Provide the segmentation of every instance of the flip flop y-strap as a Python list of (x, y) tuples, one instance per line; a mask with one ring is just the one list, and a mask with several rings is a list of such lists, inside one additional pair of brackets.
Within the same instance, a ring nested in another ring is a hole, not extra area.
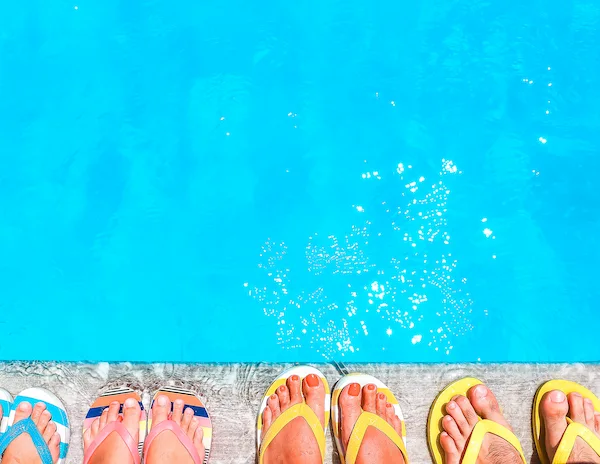
[(553, 460), (553, 464), (568, 462), (576, 443), (576, 439), (580, 438), (587, 443), (592, 450), (600, 457), (600, 439), (595, 434), (595, 433), (586, 426), (582, 424), (574, 422), (569, 418), (567, 418), (568, 426), (559, 444)]
[(469, 438), (469, 441), (463, 457), (461, 464), (475, 464), (480, 453), (485, 436), (490, 433), (499, 437), (507, 442), (517, 450), (524, 464), (528, 464), (518, 438), (507, 428), (493, 421), (483, 419), (476, 424)]
[(175, 422), (171, 420), (166, 420), (152, 427), (152, 428), (146, 439), (144, 447), (144, 455), (146, 457), (152, 443), (157, 436), (164, 431), (171, 431), (177, 438), (188, 452), (195, 464), (203, 464), (203, 457), (200, 456), (192, 441), (182, 430), (180, 426)]
[(381, 432), (389, 438), (400, 451), (406, 463), (408, 463), (408, 456), (403, 439), (398, 434), (394, 428), (385, 420), (377, 415), (372, 413), (363, 411), (359, 417), (352, 431), (345, 454), (345, 464), (355, 464), (359, 450), (367, 430), (369, 427), (373, 427)]
[(53, 464), (53, 459), (50, 451), (42, 435), (39, 431), (35, 423), (29, 418), (20, 421), (10, 427), (8, 431), (4, 434), (0, 440), (0, 456), (2, 456), (6, 449), (12, 442), (23, 434), (28, 434), (31, 438), (40, 458), (41, 458), (42, 464)]
[(119, 422), (111, 422), (102, 429), (88, 448), (85, 453), (83, 463), (86, 464), (90, 461), (94, 453), (111, 433), (116, 432), (121, 438), (127, 447), (133, 459), (134, 464), (140, 464), (141, 460), (138, 450), (138, 442), (131, 435), (124, 425)]
[(325, 436), (325, 432), (318, 417), (314, 412), (305, 402), (294, 405), (281, 414), (271, 425), (266, 432), (261, 444), (259, 455), (259, 463), (262, 464), (264, 459), (264, 455), (269, 445), (283, 429), (287, 425), (296, 418), (301, 417), (306, 421), (317, 441), (323, 462), (325, 458), (325, 449), (326, 443)]

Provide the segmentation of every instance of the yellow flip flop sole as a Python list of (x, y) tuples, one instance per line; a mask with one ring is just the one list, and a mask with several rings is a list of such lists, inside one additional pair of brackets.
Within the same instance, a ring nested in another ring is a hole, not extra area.
[[(543, 427), (543, 421), (541, 416), (540, 407), (543, 396), (548, 392), (555, 390), (561, 391), (566, 395), (573, 393), (578, 393), (585, 398), (589, 398), (593, 403), (595, 412), (600, 413), (600, 399), (589, 390), (576, 382), (564, 380), (552, 380), (542, 385), (535, 394), (532, 418), (532, 426), (536, 448), (541, 464), (551, 464), (545, 449), (544, 438), (542, 435)], [(567, 417), (568, 426), (558, 447), (552, 463), (562, 463), (567, 462), (573, 450), (577, 438), (583, 439), (592, 449), (600, 457), (600, 440), (593, 431), (583, 424), (576, 423)]]
[[(458, 395), (467, 396), (467, 392), (474, 386), (484, 383), (475, 378), (465, 378), (449, 384), (436, 398), (430, 410), (427, 426), (428, 445), (435, 464), (444, 464), (444, 452), (441, 446), (439, 438), (441, 434), (444, 430), (442, 426), (442, 420), (446, 413), (446, 405), (454, 396)], [(520, 442), (517, 438), (511, 431), (497, 423), (490, 420), (485, 420), (481, 418), (474, 428), (468, 442), (461, 464), (475, 464), (481, 449), (485, 435), (491, 433), (502, 438), (512, 445), (519, 452), (524, 464), (527, 464)]]

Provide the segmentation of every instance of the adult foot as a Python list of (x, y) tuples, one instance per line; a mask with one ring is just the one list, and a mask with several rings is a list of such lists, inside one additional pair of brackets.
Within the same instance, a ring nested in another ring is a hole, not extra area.
[[(447, 415), (443, 418), (442, 423), (444, 430), (440, 437), (440, 442), (445, 454), (445, 464), (459, 464), (461, 460), (471, 434), (480, 417), (493, 421), (512, 431), (510, 426), (504, 417), (493, 393), (485, 385), (478, 385), (467, 391), (467, 397), (460, 395), (453, 398), (446, 406)], [(477, 461), (478, 464), (522, 464), (522, 459), (518, 451), (504, 439), (488, 432), (485, 436)]]
[[(43, 402), (37, 403), (34, 407), (28, 402), (21, 402), (16, 409), (14, 422), (15, 424), (30, 417), (43, 437), (50, 451), (54, 463), (57, 462), (59, 455), (60, 435), (56, 432), (57, 428), (55, 423), (51, 421), (51, 415)], [(14, 440), (7, 448), (2, 457), (2, 464), (41, 464), (41, 459), (37, 450), (32, 440), (28, 434), (23, 434)]]
[[(343, 446), (346, 451), (354, 426), (363, 410), (371, 413), (376, 414), (388, 422), (401, 437), (402, 435), (402, 427), (400, 419), (396, 416), (393, 406), (388, 402), (385, 394), (379, 393), (376, 385), (372, 384), (365, 385), (362, 389), (358, 383), (352, 383), (344, 388), (340, 394), (339, 400), (341, 435)], [(373, 427), (368, 427), (358, 452), (356, 464), (375, 464), (379, 463), (392, 464), (401, 464), (405, 462), (400, 450), (384, 433)]]
[[(171, 410), (171, 400), (165, 395), (159, 395), (154, 402), (152, 409), (152, 428), (165, 421), (170, 419), (180, 426), (181, 430), (192, 442), (201, 459), (205, 457), (205, 451), (202, 440), (203, 438), (203, 429), (200, 427), (198, 419), (194, 417), (194, 413), (193, 409), (189, 408), (184, 409), (184, 401), (179, 399), (174, 402), (172, 413)], [(149, 464), (169, 464), (173, 463), (182, 464), (193, 464), (193, 460), (188, 451), (174, 433), (166, 429), (156, 437), (149, 448), (144, 461)]]
[[(262, 433), (264, 437), (269, 428), (282, 413), (292, 406), (305, 401), (308, 407), (312, 409), (324, 428), (325, 412), (324, 407), (326, 391), (322, 380), (316, 374), (309, 374), (303, 381), (297, 375), (293, 375), (287, 379), (286, 384), (279, 387), (275, 394), (271, 395), (263, 412), (263, 424)], [(317, 440), (312, 430), (302, 417), (294, 419), (283, 428), (268, 446), (264, 455), (265, 464), (280, 463), (293, 464), (297, 463), (308, 464), (321, 464), (322, 460), (321, 454)]]
[[(137, 444), (139, 437), (139, 423), (141, 415), (141, 409), (138, 402), (133, 398), (129, 398), (124, 402), (122, 420), (119, 415), (120, 407), (120, 402), (112, 402), (109, 407), (104, 409), (100, 417), (94, 420), (90, 428), (84, 432), (84, 454), (98, 435), (107, 426), (114, 422), (121, 422)], [(134, 463), (133, 458), (129, 449), (121, 437), (117, 432), (112, 432), (106, 437), (93, 454), (90, 460), (90, 464), (121, 464)]]
[[(561, 391), (555, 390), (545, 394), (540, 405), (540, 412), (543, 420), (545, 447), (550, 463), (553, 460), (558, 446), (568, 425), (567, 416), (574, 422), (585, 425), (600, 438), (600, 413), (596, 413), (591, 400), (577, 393), (571, 393), (567, 396)], [(567, 463), (580, 463), (591, 464), (600, 463), (600, 458), (582, 439), (577, 438), (574, 448)]]

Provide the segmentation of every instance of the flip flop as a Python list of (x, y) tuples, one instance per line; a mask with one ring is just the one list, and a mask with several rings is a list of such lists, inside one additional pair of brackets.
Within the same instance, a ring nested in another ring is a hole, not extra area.
[[(446, 413), (446, 404), (451, 401), (454, 396), (459, 395), (466, 396), (470, 388), (484, 383), (479, 380), (474, 378), (464, 378), (449, 385), (437, 396), (430, 410), (427, 426), (428, 445), (435, 464), (440, 464), (444, 463), (444, 452), (439, 440), (440, 435), (444, 430), (442, 426), (442, 420)], [(468, 444), (461, 461), (462, 464), (475, 464), (481, 449), (485, 435), (489, 433), (496, 435), (508, 442), (518, 451), (524, 464), (527, 464), (521, 445), (517, 437), (507, 428), (493, 421), (480, 419), (474, 428), (468, 440)]]
[(268, 388), (263, 396), (258, 413), (256, 430), (257, 434), (257, 454), (259, 463), (262, 464), (264, 458), (264, 454), (269, 445), (286, 425), (293, 420), (299, 417), (303, 418), (311, 428), (320, 448), (323, 463), (325, 459), (325, 448), (326, 444), (325, 431), (318, 418), (311, 408), (307, 406), (305, 401), (290, 407), (277, 418), (271, 425), (266, 433), (264, 439), (262, 436), (262, 416), (263, 412), (267, 406), (267, 402), (270, 396), (276, 392), (277, 388), (286, 384), (287, 379), (293, 375), (297, 375), (301, 380), (311, 374), (318, 376), (323, 383), (326, 393), (324, 401), (325, 421), (325, 428), (328, 424), (330, 415), (330, 389), (327, 381), (321, 371), (309, 366), (297, 366), (283, 372)]
[[(409, 462), (406, 447), (406, 429), (402, 411), (396, 398), (386, 385), (378, 379), (369, 375), (357, 373), (351, 373), (341, 378), (334, 387), (332, 399), (332, 427), (337, 449), (342, 464), (354, 464), (366, 432), (369, 427), (373, 427), (383, 433), (398, 447), (404, 458), (406, 464)], [(339, 405), (339, 398), (342, 391), (346, 386), (355, 382), (360, 385), (361, 389), (368, 384), (375, 384), (378, 392), (386, 395), (388, 403), (392, 404), (395, 412), (402, 424), (402, 436), (398, 435), (394, 428), (384, 419), (373, 413), (363, 411), (354, 425), (345, 455), (341, 435), (341, 413)]]
[(143, 446), (146, 433), (146, 425), (147, 421), (146, 416), (140, 395), (135, 391), (128, 387), (120, 387), (107, 390), (96, 399), (90, 408), (84, 421), (83, 428), (84, 433), (91, 428), (93, 423), (111, 403), (116, 401), (120, 403), (119, 416), (122, 418), (124, 403), (128, 398), (134, 398), (139, 404), (142, 411), (139, 424), (139, 442), (136, 442), (122, 423), (118, 421), (107, 424), (97, 436), (85, 452), (83, 464), (87, 464), (96, 450), (102, 443), (112, 432), (116, 432), (121, 438), (129, 449), (135, 464), (141, 463), (141, 453)]
[(68, 451), (70, 434), (70, 427), (66, 409), (62, 402), (51, 392), (43, 388), (29, 388), (20, 393), (15, 399), (10, 408), (10, 412), (6, 431), (0, 439), (0, 457), (11, 443), (22, 434), (29, 434), (39, 454), (42, 464), (53, 464), (51, 453), (43, 437), (30, 417), (15, 424), (15, 420), (16, 408), (23, 402), (29, 402), (33, 407), (37, 403), (42, 402), (46, 404), (46, 409), (50, 412), (52, 421), (56, 424), (57, 432), (60, 436), (59, 458), (56, 464), (62, 464), (66, 457)]
[(8, 422), (10, 414), (11, 407), (14, 401), (11, 395), (7, 390), (0, 388), (0, 406), (2, 409), (2, 418), (0, 421), (0, 439), (8, 427)]
[[(561, 391), (566, 395), (573, 393), (578, 393), (585, 398), (589, 398), (593, 404), (595, 412), (600, 413), (600, 400), (591, 391), (579, 384), (571, 381), (563, 380), (552, 380), (542, 385), (538, 390), (535, 395), (532, 419), (532, 423), (535, 443), (538, 455), (542, 464), (551, 464), (545, 449), (545, 445), (542, 437), (543, 419), (541, 415), (540, 406), (543, 396), (548, 392), (555, 390)], [(600, 455), (600, 440), (593, 431), (586, 426), (582, 424), (574, 422), (567, 417), (568, 426), (559, 444), (554, 458), (552, 463), (563, 463), (567, 462), (573, 450), (578, 437), (585, 441), (599, 457)]]
[(195, 464), (207, 464), (210, 454), (212, 439), (212, 423), (208, 412), (201, 400), (193, 391), (178, 387), (165, 386), (159, 389), (155, 394), (152, 401), (152, 405), (159, 395), (164, 395), (168, 397), (171, 402), (171, 411), (176, 400), (180, 399), (184, 401), (184, 412), (187, 408), (191, 408), (194, 412), (194, 417), (199, 420), (199, 425), (203, 430), (203, 444), (205, 449), (205, 453), (203, 457), (199, 454), (190, 438), (182, 431), (180, 426), (175, 422), (169, 419), (162, 422), (152, 428), (152, 407), (149, 413), (148, 427), (149, 433), (144, 446), (144, 456), (146, 456), (154, 439), (163, 431), (168, 430), (175, 434), (175, 435), (191, 456)]

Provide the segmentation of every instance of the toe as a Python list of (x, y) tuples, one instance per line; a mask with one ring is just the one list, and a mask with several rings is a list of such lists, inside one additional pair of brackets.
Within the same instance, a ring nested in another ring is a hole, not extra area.
[(123, 425), (128, 431), (133, 438), (137, 441), (139, 437), (139, 424), (141, 416), (141, 408), (138, 402), (135, 398), (127, 398), (124, 403), (123, 416)]
[(595, 427), (596, 433), (600, 435), (600, 413), (595, 413), (594, 419), (595, 421)]
[[(121, 405), (118, 401), (114, 401), (109, 404), (108, 412), (106, 418), (106, 423), (116, 422), (118, 419), (120, 411)], [(102, 426), (102, 418), (101, 420), (101, 428)]]
[(446, 415), (442, 420), (442, 426), (445, 432), (451, 437), (453, 442), (460, 454), (463, 451), (468, 435), (466, 436), (461, 432), (455, 420), (450, 415)]
[(279, 401), (281, 411), (283, 412), (284, 411), (289, 407), (290, 403), (290, 393), (286, 385), (283, 385), (278, 388), (276, 393), (277, 393)]
[(542, 417), (545, 435), (545, 439), (546, 451), (551, 462), (567, 426), (566, 416), (569, 410), (569, 405), (566, 397), (564, 393), (558, 390), (554, 390), (545, 394), (542, 399), (540, 405), (540, 413)]
[(287, 379), (287, 384), (289, 392), (290, 400), (290, 405), (298, 404), (303, 401), (301, 390), (301, 382), (299, 376), (293, 375)]
[(272, 416), (276, 418), (277, 417), (281, 414), (280, 408), (279, 399), (278, 395), (274, 394), (269, 397), (267, 405), (270, 410), (271, 408)]
[(511, 430), (513, 430), (504, 417), (498, 402), (494, 394), (489, 388), (482, 384), (469, 389), (468, 397), (476, 413), (485, 419), (493, 421)]
[(385, 394), (383, 393), (379, 393), (377, 394), (376, 405), (376, 414), (384, 419), (386, 419), (386, 410), (387, 398)]
[(346, 449), (349, 439), (355, 424), (362, 411), (361, 406), (361, 389), (360, 385), (356, 383), (353, 383), (344, 387), (339, 397), (340, 423), (342, 441)]
[(445, 464), (459, 464), (460, 460), (461, 454), (458, 450), (456, 445), (454, 441), (448, 433), (443, 432), (440, 436), (440, 442), (441, 446), (444, 451), (445, 455)]
[(386, 406), (386, 420), (389, 424), (393, 426), (393, 419), (395, 415), (395, 412), (393, 407), (391, 403), (387, 403)]
[(460, 408), (466, 420), (470, 427), (474, 427), (479, 420), (479, 418), (473, 406), (467, 397), (463, 396), (459, 396), (455, 401)]
[(57, 430), (57, 427), (55, 423), (51, 421), (47, 425), (43, 431), (41, 431), (45, 442), (48, 443)]
[(99, 419), (100, 423), (100, 429), (104, 428), (104, 427), (107, 423), (107, 419), (109, 410), (108, 406), (107, 408), (104, 408)]
[(571, 393), (568, 395), (569, 411), (569, 415), (572, 420), (581, 424), (585, 424), (585, 419), (584, 404), (583, 397), (578, 393)]
[(50, 451), (51, 455), (53, 459), (53, 462), (57, 462), (59, 455), (60, 445), (61, 439), (59, 434), (58, 433), (54, 433), (52, 437), (50, 439), (48, 443), (48, 447)]
[(591, 430), (595, 429), (594, 412), (594, 407), (592, 401), (588, 398), (584, 398), (584, 412), (586, 424)]
[(190, 423), (187, 431), (187, 435), (190, 440), (193, 440), (195, 434), (197, 429), (199, 426), (199, 422), (197, 418), (193, 416)]
[(37, 423), (37, 427), (39, 431), (43, 433), (44, 429), (45, 430), (49, 423), (51, 419), (51, 414), (48, 410), (44, 410), (46, 411), (43, 411)]
[(187, 407), (184, 411), (182, 420), (181, 425), (181, 427), (184, 433), (187, 433), (188, 430), (192, 420), (194, 417), (194, 413), (193, 409)]
[(302, 390), (307, 404), (315, 413), (324, 427), (325, 409), (325, 387), (318, 375), (310, 374), (302, 381)]
[(369, 384), (363, 387), (362, 394), (362, 408), (366, 411), (372, 413), (376, 413), (376, 406), (377, 388), (375, 384)]
[(84, 444), (84, 450), (88, 450), (87, 449), (91, 444), (94, 438), (93, 434), (92, 433), (92, 429), (90, 428), (91, 429), (84, 430), (83, 436)]
[(183, 413), (185, 402), (181, 399), (177, 399), (173, 404), (173, 408), (171, 420), (172, 420), (179, 425), (181, 425), (181, 422), (183, 417)]
[(154, 402), (152, 409), (153, 419), (153, 424), (157, 424), (164, 421), (168, 419), (171, 407), (171, 403), (169, 398), (165, 395), (159, 395)]
[(15, 417), (14, 421), (15, 423), (27, 418), (32, 414), (32, 405), (28, 402), (25, 401), (20, 403), (15, 413)]
[(455, 401), (450, 401), (446, 406), (446, 411), (454, 420), (458, 427), (460, 431), (463, 435), (468, 437), (472, 431), (472, 427), (470, 426), (461, 409)]
[(42, 402), (37, 402), (39, 403), (36, 403), (31, 414), (31, 420), (37, 425), (42, 414), (46, 409), (46, 404)]
[(401, 421), (398, 416), (394, 416), (393, 421), (393, 426), (396, 432), (400, 436), (402, 436), (402, 425)]
[(100, 423), (99, 419), (95, 419), (92, 424), (91, 429), (91, 433), (92, 437), (95, 437), (98, 433), (100, 429)]
[(193, 442), (201, 457), (204, 456), (204, 452), (203, 437), (203, 429), (202, 427), (198, 427), (195, 432)]
[(268, 430), (272, 423), (272, 417), (273, 417), (271, 409), (267, 407), (267, 408), (264, 409), (262, 417), (263, 419), (262, 434), (263, 438), (265, 434), (267, 430)]

